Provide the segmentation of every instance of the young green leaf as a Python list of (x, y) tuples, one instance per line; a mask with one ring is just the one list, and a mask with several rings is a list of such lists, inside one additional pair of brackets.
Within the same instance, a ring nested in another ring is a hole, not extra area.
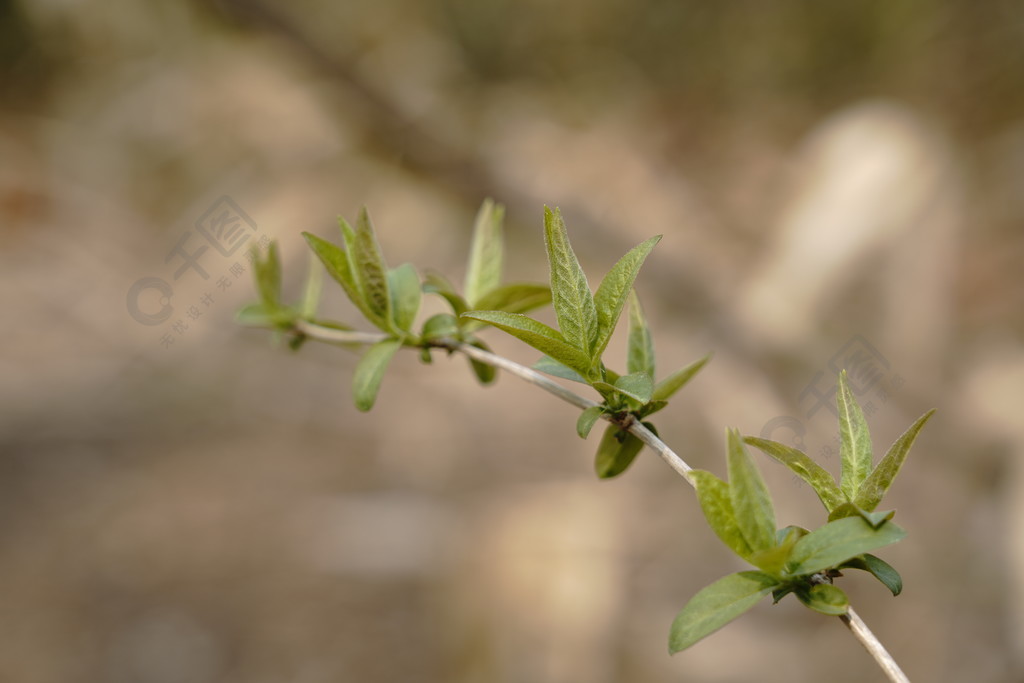
[(934, 408), (923, 415), (903, 434), (896, 440), (874, 470), (861, 485), (854, 500), (855, 504), (864, 509), (870, 511), (876, 508), (887, 491), (901, 468), (918, 434), (934, 413)]
[(591, 385), (600, 391), (605, 392), (615, 391), (627, 396), (642, 404), (649, 402), (653, 388), (653, 383), (649, 375), (644, 372), (638, 372), (618, 377), (613, 384), (601, 381), (596, 381)]
[(281, 306), (280, 298), (281, 288), (281, 268), (279, 251), (277, 242), (271, 242), (265, 258), (260, 258), (259, 251), (254, 249), (255, 257), (253, 261), (259, 294), (262, 302), (269, 310)]
[(391, 298), (391, 310), (395, 326), (399, 331), (410, 333), (421, 304), (421, 288), (419, 278), (414, 267), (410, 264), (404, 264), (388, 271), (388, 288)]
[(585, 275), (570, 244), (565, 225), (559, 210), (545, 207), (545, 235), (550, 271), (552, 298), (558, 324), (566, 342), (586, 355), (589, 360), (594, 358), (593, 349), (598, 336), (598, 318), (594, 300)]
[(560, 332), (546, 325), (521, 314), (514, 314), (497, 311), (474, 311), (465, 313), (462, 317), (490, 324), (514, 336), (557, 361), (584, 375), (588, 374), (590, 369), (590, 359), (585, 353), (567, 342)]
[(432, 293), (440, 295), (448, 302), (456, 316), (458, 316), (470, 309), (467, 303), (455, 290), (452, 284), (441, 274), (434, 272), (430, 272), (424, 277), (423, 290), (426, 293)]
[(774, 458), (786, 466), (812, 487), (826, 508), (830, 512), (846, 502), (846, 498), (834, 481), (832, 475), (801, 451), (786, 445), (773, 441), (752, 437), (745, 437), (744, 441)]
[[(493, 366), (471, 358), (469, 359), (471, 367), (479, 382), (484, 385), (492, 384), (495, 380), (497, 375), (497, 369)], [(485, 343), (478, 339), (473, 338), (468, 341), (470, 345), (487, 352), (491, 352), (491, 349)]]
[(314, 254), (310, 254), (310, 259), (307, 276), (300, 305), (299, 312), (304, 319), (312, 320), (316, 315), (322, 293), (324, 268)]
[(771, 499), (767, 487), (743, 443), (742, 438), (737, 430), (729, 430), (727, 435), (728, 445), (728, 465), (730, 497), (737, 524), (746, 541), (754, 552), (764, 551), (776, 546), (776, 523)]
[(387, 268), (365, 206), (360, 212), (355, 231), (353, 245), (349, 255), (352, 260), (354, 275), (367, 306), (382, 324), (377, 325), (386, 331), (390, 331), (391, 313), (391, 299), (388, 285)]
[(739, 556), (745, 559), (750, 558), (754, 552), (740, 530), (733, 507), (728, 484), (710, 472), (694, 469), (691, 474), (695, 483), (698, 499), (703, 513), (709, 525), (718, 537)]
[(840, 375), (837, 393), (837, 405), (839, 413), (840, 433), (841, 479), (840, 488), (849, 500), (854, 500), (858, 490), (871, 471), (873, 459), (869, 430), (861, 410), (848, 384), (846, 371), (844, 369)]
[(756, 571), (744, 571), (724, 577), (704, 588), (693, 597), (676, 617), (670, 630), (669, 643), (670, 654), (674, 654), (687, 648), (719, 629), (751, 608), (778, 585), (778, 581), (770, 575)]
[(532, 367), (533, 369), (556, 377), (584, 384), (589, 384), (586, 379), (574, 370), (546, 355), (541, 357)]
[(382, 319), (368, 306), (353, 272), (350, 259), (346, 252), (340, 247), (305, 231), (303, 235), (313, 252), (321, 261), (327, 271), (342, 287), (350, 299), (367, 319), (378, 327), (386, 326), (386, 322)]
[(594, 295), (594, 301), (597, 313), (598, 333), (592, 349), (592, 358), (600, 358), (608, 344), (641, 266), (651, 251), (661, 238), (660, 235), (649, 239), (633, 248), (615, 264), (602, 281)]
[(523, 313), (551, 303), (552, 297), (550, 287), (545, 285), (525, 283), (515, 283), (501, 286), (491, 290), (485, 294), (475, 303), (474, 307), (481, 310), (499, 310), (512, 313)]
[(371, 409), (374, 403), (387, 367), (394, 355), (402, 345), (401, 339), (386, 339), (371, 346), (360, 360), (355, 370), (353, 381), (353, 391), (356, 407), (361, 411), (367, 411)]
[(237, 322), (244, 325), (262, 326), (276, 326), (280, 313), (280, 309), (270, 310), (262, 303), (254, 303), (245, 306), (237, 312), (235, 317)]
[(504, 216), (504, 207), (495, 203), (489, 199), (485, 199), (476, 216), (470, 254), (463, 293), (466, 300), (473, 307), (499, 309), (495, 306), (480, 307), (477, 303), (481, 297), (498, 287), (501, 281), (503, 265), (502, 225)]
[(577, 421), (576, 427), (578, 435), (583, 439), (587, 438), (594, 425), (600, 418), (604, 411), (602, 406), (592, 406), (582, 411)]
[(711, 353), (690, 364), (670, 375), (657, 384), (652, 395), (652, 400), (659, 401), (667, 400), (689, 382), (711, 359)]
[(848, 517), (859, 516), (871, 525), (872, 527), (877, 528), (894, 517), (896, 510), (880, 511), (868, 511), (863, 509), (852, 503), (844, 503), (830, 512), (828, 520), (831, 521)]
[(604, 432), (595, 457), (595, 470), (599, 478), (613, 478), (626, 470), (643, 447), (643, 442), (631, 433), (622, 430), (615, 425), (609, 425)]
[(627, 373), (646, 372), (651, 378), (655, 377), (655, 357), (652, 337), (641, 305), (634, 289), (630, 289), (630, 311), (628, 331), (627, 358)]
[(838, 566), (837, 569), (846, 569), (850, 568), (868, 571), (889, 589), (894, 597), (899, 595), (902, 591), (903, 585), (902, 578), (894, 568), (883, 560), (874, 555), (866, 553), (854, 558)]
[(795, 545), (790, 557), (789, 572), (793, 575), (811, 574), (840, 564), (852, 558), (878, 548), (897, 542), (907, 534), (903, 529), (889, 521), (876, 529), (859, 516), (845, 518), (830, 522), (800, 539)]
[(446, 313), (438, 313), (427, 319), (424, 323), (421, 332), (421, 336), (427, 340), (434, 340), (441, 339), (445, 337), (453, 337), (458, 334), (458, 326), (456, 318), (450, 314)]
[(808, 607), (821, 613), (832, 616), (840, 616), (846, 614), (849, 606), (849, 600), (844, 591), (832, 584), (825, 583), (813, 585), (809, 590), (799, 590), (795, 592), (800, 601)]

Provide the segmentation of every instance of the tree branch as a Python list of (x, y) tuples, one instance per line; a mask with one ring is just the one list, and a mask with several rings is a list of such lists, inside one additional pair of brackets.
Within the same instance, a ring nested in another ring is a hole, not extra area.
[[(535, 370), (498, 355), (455, 340), (437, 342), (438, 347), (460, 352), (473, 359), (506, 371), (532, 384), (581, 409), (600, 405), (567, 389)], [(847, 614), (838, 616), (870, 654), (892, 683), (911, 683), (895, 660), (856, 612), (849, 606)], [(371, 344), (389, 337), (385, 334), (338, 330), (299, 320), (293, 325), (296, 331), (314, 340), (335, 344)], [(676, 453), (637, 420), (627, 429), (656, 452), (660, 457), (692, 486), (697, 487), (691, 475), (692, 468)]]

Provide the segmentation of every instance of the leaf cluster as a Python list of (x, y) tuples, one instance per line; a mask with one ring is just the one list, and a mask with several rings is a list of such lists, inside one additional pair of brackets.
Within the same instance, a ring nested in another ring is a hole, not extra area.
[[(693, 475), (701, 508), (711, 528), (732, 551), (758, 569), (726, 576), (697, 593), (676, 617), (670, 632), (670, 652), (683, 650), (742, 614), (770, 592), (776, 602), (791, 593), (809, 608), (830, 615), (845, 615), (849, 602), (844, 592), (832, 583), (844, 569), (859, 569), (871, 573), (896, 596), (902, 591), (902, 579), (894, 567), (869, 552), (903, 539), (905, 531), (891, 521), (895, 511), (876, 510), (900, 469), (919, 431), (935, 411), (930, 411), (914, 422), (874, 467), (869, 429), (843, 370), (837, 388), (842, 468), (840, 483), (804, 453), (781, 443), (727, 432), (728, 483), (707, 471), (694, 470)], [(813, 487), (829, 514), (827, 523), (813, 532), (794, 526), (777, 529), (770, 495), (745, 446), (751, 444), (784, 464)]]

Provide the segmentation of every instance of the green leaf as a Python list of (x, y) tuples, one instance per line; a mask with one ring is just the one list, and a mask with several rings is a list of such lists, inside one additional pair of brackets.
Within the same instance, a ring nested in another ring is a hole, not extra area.
[(451, 283), (442, 275), (438, 273), (432, 272), (425, 276), (422, 290), (426, 293), (432, 293), (440, 295), (448, 302), (456, 316), (458, 316), (470, 309), (465, 300), (455, 290)]
[(643, 442), (631, 433), (622, 430), (615, 425), (608, 425), (599, 444), (595, 460), (595, 470), (599, 478), (612, 478), (624, 472), (629, 466), (643, 447)]
[[(486, 385), (493, 383), (497, 376), (497, 369), (492, 365), (473, 359), (469, 359), (472, 370), (480, 383)], [(472, 339), (467, 342), (473, 346), (484, 351), (491, 352), (491, 348), (479, 339)]]
[(650, 400), (653, 389), (653, 383), (649, 375), (644, 372), (635, 373), (618, 377), (613, 384), (601, 381), (596, 381), (591, 385), (603, 392), (615, 391), (634, 399), (641, 404), (645, 404)]
[(550, 287), (545, 285), (526, 283), (517, 283), (498, 287), (489, 291), (478, 300), (474, 307), (481, 310), (499, 310), (514, 313), (523, 313), (551, 303), (552, 297)]
[(868, 571), (889, 589), (894, 597), (899, 595), (902, 591), (903, 585), (902, 578), (894, 568), (883, 560), (872, 554), (865, 554), (854, 558), (838, 566), (838, 569), (846, 569), (850, 568)]
[(854, 500), (861, 485), (871, 471), (873, 461), (870, 434), (861, 409), (851, 391), (847, 379), (847, 371), (843, 370), (840, 375), (837, 396), (837, 405), (839, 413), (840, 432), (841, 478), (840, 488), (849, 500)]
[(301, 317), (307, 320), (312, 320), (316, 315), (322, 293), (324, 269), (315, 254), (311, 254), (307, 277), (304, 288), (299, 310)]
[(794, 545), (807, 532), (799, 527), (790, 526), (778, 531), (776, 537), (777, 543), (772, 547), (753, 554), (749, 561), (763, 571), (777, 577), (784, 573), (784, 569), (787, 564)]
[(410, 333), (421, 304), (422, 293), (418, 275), (414, 267), (407, 263), (388, 271), (388, 288), (391, 298), (391, 308), (393, 321), (398, 330)]
[(262, 303), (255, 303), (246, 305), (236, 313), (236, 320), (239, 324), (266, 327), (272, 327), (277, 325), (280, 320), (280, 309), (270, 310)]
[(667, 400), (689, 382), (711, 359), (711, 354), (709, 354), (677, 371), (660, 382), (656, 385), (652, 396), (652, 400), (660, 401)]
[(504, 216), (504, 207), (497, 205), (490, 199), (485, 199), (476, 216), (470, 254), (463, 293), (466, 300), (472, 307), (500, 309), (496, 306), (478, 307), (477, 303), (484, 295), (498, 287), (501, 281), (503, 265), (502, 225)]
[(371, 346), (360, 360), (355, 370), (353, 381), (353, 391), (356, 407), (361, 411), (369, 411), (373, 406), (387, 367), (394, 355), (402, 345), (401, 339), (386, 339)]
[(724, 577), (704, 588), (693, 597), (676, 617), (670, 630), (669, 643), (670, 654), (674, 654), (687, 648), (719, 629), (751, 608), (778, 585), (778, 581), (772, 576), (756, 571), (744, 571)]
[(903, 434), (896, 440), (874, 470), (863, 483), (858, 491), (854, 501), (859, 507), (869, 511), (874, 510), (890, 487), (893, 481), (900, 470), (918, 434), (934, 413), (934, 408), (923, 415)]
[(456, 318), (450, 314), (446, 313), (438, 313), (427, 319), (424, 323), (421, 332), (421, 336), (426, 340), (432, 341), (448, 337), (453, 337), (458, 334), (458, 326)]
[(602, 406), (592, 406), (582, 411), (577, 421), (576, 427), (578, 435), (583, 439), (587, 438), (594, 425), (601, 417), (604, 411)]
[(645, 372), (651, 377), (655, 377), (655, 356), (652, 337), (641, 305), (634, 288), (630, 293), (630, 312), (628, 332), (627, 357), (627, 372), (631, 373), (640, 372)]
[[(590, 360), (594, 358), (593, 349), (598, 336), (598, 318), (594, 300), (585, 275), (569, 242), (565, 225), (559, 210), (545, 207), (545, 237), (550, 270), (551, 288), (554, 307), (559, 328), (566, 342), (580, 351)], [(587, 375), (590, 371), (584, 370), (582, 374)]]
[(557, 377), (568, 380), (585, 384), (589, 384), (586, 379), (574, 370), (548, 356), (544, 356), (531, 367), (536, 370)]
[(729, 485), (710, 472), (694, 469), (691, 474), (695, 483), (698, 499), (703, 513), (709, 525), (718, 537), (741, 558), (748, 559), (753, 555), (753, 551), (738, 526), (731, 499)]
[(816, 463), (808, 456), (795, 448), (773, 441), (752, 437), (745, 437), (744, 442), (757, 448), (786, 466), (812, 487), (826, 508), (830, 512), (846, 502), (846, 498), (834, 481), (832, 475)]
[(527, 344), (585, 376), (590, 370), (590, 359), (585, 353), (567, 342), (559, 331), (521, 314), (515, 314), (498, 311), (474, 311), (465, 313), (462, 317), (490, 324), (516, 337)]
[(594, 302), (597, 312), (598, 334), (592, 348), (591, 358), (600, 358), (608, 344), (641, 266), (651, 251), (661, 238), (661, 235), (651, 238), (634, 247), (616, 263), (601, 282), (594, 296)]
[(907, 534), (903, 529), (891, 522), (886, 523), (876, 529), (860, 516), (845, 518), (830, 522), (800, 539), (794, 547), (790, 557), (789, 572), (794, 575), (812, 574), (840, 564), (852, 558), (878, 548), (897, 542)]
[(859, 516), (871, 525), (872, 527), (877, 528), (894, 517), (896, 510), (880, 511), (867, 511), (859, 507), (852, 503), (844, 503), (838, 507), (829, 514), (829, 521), (840, 519), (847, 517)]
[[(342, 248), (307, 232), (302, 232), (303, 236), (312, 250), (319, 258), (327, 271), (342, 287), (351, 301), (369, 321), (380, 327), (386, 323), (368, 306), (353, 272), (349, 257)], [(342, 225), (348, 225), (342, 220)]]
[(776, 523), (771, 499), (767, 487), (743, 443), (742, 438), (737, 430), (729, 430), (727, 435), (728, 445), (728, 464), (730, 496), (737, 524), (746, 541), (754, 552), (766, 551), (776, 545)]
[(823, 583), (812, 586), (809, 590), (795, 590), (797, 596), (807, 607), (824, 614), (832, 616), (840, 616), (846, 614), (849, 606), (849, 600), (844, 591), (831, 584)]
[(269, 310), (280, 306), (281, 282), (281, 268), (279, 251), (277, 242), (271, 242), (265, 258), (260, 258), (260, 252), (254, 248), (255, 257), (253, 261), (257, 285), (261, 301)]
[(356, 227), (350, 255), (354, 268), (354, 274), (367, 306), (376, 315), (378, 327), (386, 331), (391, 331), (391, 301), (388, 284), (387, 268), (366, 209), (360, 211)]

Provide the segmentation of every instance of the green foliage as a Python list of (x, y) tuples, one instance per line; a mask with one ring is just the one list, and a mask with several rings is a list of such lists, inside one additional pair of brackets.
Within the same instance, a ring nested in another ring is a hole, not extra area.
[[(874, 511), (905, 459), (911, 445), (933, 410), (921, 417), (896, 442), (873, 471), (870, 434), (862, 412), (850, 389), (844, 372), (840, 375), (837, 396), (843, 472), (841, 485), (801, 451), (779, 443), (753, 437), (742, 438), (735, 430), (728, 431), (728, 483), (705, 471), (692, 472), (702, 510), (711, 528), (731, 550), (761, 571), (740, 573), (719, 581), (695, 596), (677, 616), (669, 638), (672, 653), (688, 647), (752, 606), (769, 591), (777, 601), (792, 592), (808, 608), (829, 615), (845, 615), (849, 603), (845, 593), (831, 582), (845, 569), (861, 569), (872, 574), (896, 596), (902, 591), (902, 579), (893, 567), (869, 552), (901, 540), (907, 533), (891, 521), (894, 511)], [(794, 527), (776, 531), (774, 513), (767, 489), (743, 444), (751, 444), (782, 463), (813, 487), (829, 514), (829, 522), (811, 532)]]
[[(632, 248), (612, 267), (592, 295), (587, 278), (570, 243), (566, 226), (559, 210), (545, 207), (545, 242), (550, 270), (550, 288), (558, 329), (512, 311), (472, 310), (461, 313), (463, 319), (489, 324), (510, 334), (544, 354), (534, 368), (558, 377), (591, 385), (602, 397), (602, 414), (618, 426), (603, 436), (596, 455), (595, 469), (602, 478), (617, 476), (626, 469), (640, 449), (635, 438), (628, 438), (630, 425), (664, 408), (671, 396), (685, 385), (710, 359), (708, 355), (654, 384), (655, 356), (651, 335), (633, 285), (644, 262), (661, 238), (657, 235)], [(627, 374), (621, 376), (605, 366), (602, 357), (627, 301), (631, 301), (628, 338)], [(582, 422), (576, 431), (585, 439), (594, 422)], [(585, 419), (591, 421), (593, 411)]]
[[(431, 350), (490, 349), (476, 334), (488, 325), (510, 334), (543, 354), (533, 368), (557, 377), (590, 386), (602, 401), (581, 411), (575, 427), (580, 438), (587, 438), (600, 419), (607, 421), (596, 451), (594, 468), (598, 478), (616, 477), (628, 468), (657, 429), (644, 419), (657, 412), (710, 361), (710, 354), (656, 381), (655, 347), (644, 311), (633, 287), (639, 271), (661, 236), (642, 241), (614, 264), (593, 293), (571, 245), (560, 211), (544, 207), (544, 236), (550, 271), (550, 286), (525, 283), (502, 284), (504, 253), (502, 238), (503, 208), (487, 199), (476, 216), (462, 294), (441, 273), (429, 273), (422, 281), (414, 265), (388, 267), (365, 208), (353, 227), (340, 218), (341, 245), (303, 233), (314, 257), (298, 304), (283, 304), (281, 262), (276, 243), (252, 259), (259, 300), (238, 312), (239, 322), (271, 328), (297, 350), (307, 338), (309, 325), (348, 332), (349, 325), (317, 318), (325, 271), (338, 283), (360, 313), (383, 334), (360, 336), (368, 343), (355, 369), (352, 387), (355, 404), (362, 411), (373, 408), (389, 364), (402, 347), (418, 348), (424, 362), (431, 362)], [(697, 593), (681, 610), (669, 630), (670, 652), (682, 651), (736, 618), (770, 593), (776, 602), (791, 594), (811, 610), (830, 615), (846, 615), (850, 600), (833, 582), (846, 569), (866, 570), (896, 596), (903, 590), (902, 578), (894, 568), (870, 552), (901, 540), (907, 533), (893, 522), (894, 511), (877, 509), (901, 468), (917, 436), (935, 411), (920, 416), (874, 466), (869, 428), (843, 371), (837, 385), (841, 463), (839, 482), (802, 451), (780, 443), (726, 431), (727, 481), (703, 469), (688, 473), (707, 524), (730, 550), (757, 569), (728, 575)], [(790, 469), (812, 487), (827, 511), (827, 522), (813, 531), (793, 526), (777, 528), (773, 499), (746, 445), (754, 446)], [(621, 374), (604, 365), (603, 355), (628, 300), (626, 372)], [(416, 328), (423, 293), (435, 294), (448, 304), (452, 312), (434, 314)], [(471, 369), (483, 385), (495, 381), (495, 366), (470, 357)], [(550, 302), (554, 307), (557, 329), (524, 314)]]

